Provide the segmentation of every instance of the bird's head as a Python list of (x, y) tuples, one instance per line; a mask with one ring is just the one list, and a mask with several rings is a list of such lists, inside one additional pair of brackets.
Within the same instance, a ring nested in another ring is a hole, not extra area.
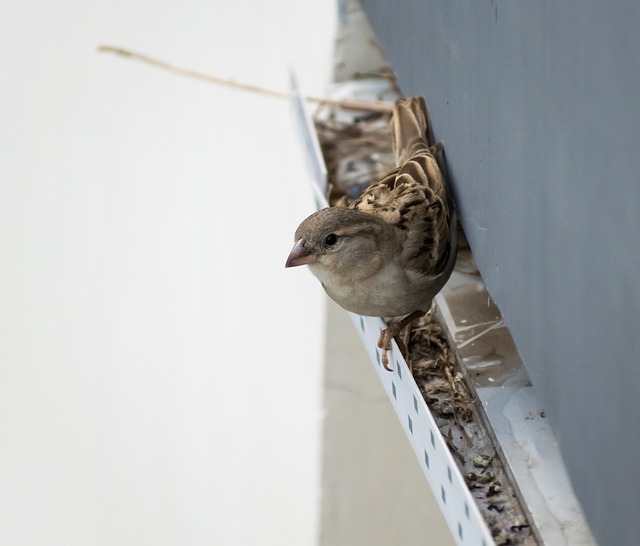
[(308, 265), (313, 273), (324, 283), (334, 280), (345, 280), (355, 281), (377, 272), (382, 265), (383, 247), (391, 242), (391, 227), (383, 221), (370, 214), (346, 208), (329, 207), (316, 212), (304, 220), (297, 229), (294, 238), (295, 244), (287, 259), (285, 267)]

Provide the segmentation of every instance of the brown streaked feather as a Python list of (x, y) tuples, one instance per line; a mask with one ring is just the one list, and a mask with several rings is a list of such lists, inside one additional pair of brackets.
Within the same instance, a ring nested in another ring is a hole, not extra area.
[(396, 102), (392, 124), (393, 138), (399, 167), (391, 171), (375, 184), (369, 187), (360, 197), (350, 204), (349, 208), (376, 215), (399, 230), (402, 247), (401, 263), (410, 275), (425, 276), (436, 276), (444, 270), (451, 252), (451, 212), (443, 177), (434, 156), (440, 147), (434, 143), (427, 108), (422, 96), (407, 99), (400, 99)]
[(426, 103), (422, 96), (398, 99), (395, 105), (392, 120), (392, 135), (397, 165), (402, 165), (411, 157), (418, 154), (425, 148), (430, 148), (435, 146), (431, 123)]

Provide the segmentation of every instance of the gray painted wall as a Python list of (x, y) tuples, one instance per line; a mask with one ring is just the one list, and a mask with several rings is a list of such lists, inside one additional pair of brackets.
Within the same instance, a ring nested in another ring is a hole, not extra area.
[(449, 175), (462, 221), (485, 282), (505, 318), (559, 440), (572, 481), (598, 541), (603, 545), (636, 544), (640, 535), (640, 220), (640, 1), (624, 0), (613, 3), (591, 0), (557, 2), (524, 0), (461, 2), (449, 0), (363, 0), (364, 7), (406, 95), (423, 94), (427, 98), (437, 138), (444, 140)]

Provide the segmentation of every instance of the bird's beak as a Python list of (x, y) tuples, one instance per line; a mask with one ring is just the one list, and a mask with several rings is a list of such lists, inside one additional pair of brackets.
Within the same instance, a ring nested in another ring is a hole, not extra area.
[(296, 242), (287, 259), (285, 266), (286, 268), (310, 264), (316, 262), (316, 255), (309, 248), (304, 246), (304, 240), (301, 239)]

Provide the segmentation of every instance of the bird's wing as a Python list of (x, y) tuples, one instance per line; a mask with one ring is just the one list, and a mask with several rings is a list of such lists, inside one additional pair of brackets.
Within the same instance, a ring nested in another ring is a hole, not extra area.
[(392, 120), (392, 129), (399, 167), (391, 171), (379, 181), (365, 190), (362, 195), (350, 204), (351, 208), (376, 215), (397, 228), (400, 242), (402, 246), (401, 263), (408, 271), (418, 275), (438, 276), (445, 268), (452, 250), (451, 246), (452, 212), (447, 196), (444, 179), (435, 158), (434, 153), (439, 147), (434, 145), (427, 108), (422, 96), (406, 99), (398, 99)]
[(424, 153), (413, 157), (402, 166), (390, 172), (380, 181), (367, 189), (360, 197), (350, 204), (350, 208), (375, 215), (397, 228), (399, 242), (402, 246), (401, 263), (408, 270), (420, 275), (436, 276), (444, 269), (451, 251), (450, 244), (450, 212), (446, 197), (442, 176), (432, 155)]

